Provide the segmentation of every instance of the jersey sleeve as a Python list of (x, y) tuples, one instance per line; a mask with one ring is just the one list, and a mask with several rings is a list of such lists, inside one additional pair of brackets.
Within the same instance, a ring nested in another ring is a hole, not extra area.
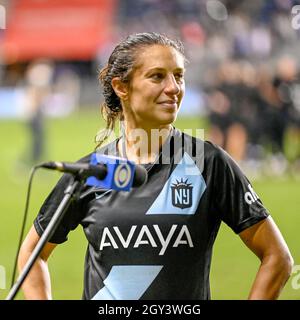
[[(70, 174), (64, 174), (58, 182), (43, 204), (37, 216), (34, 221), (34, 226), (38, 234), (41, 236), (48, 225), (55, 212), (57, 208), (61, 202), (64, 196), (64, 192), (66, 188), (69, 184), (73, 178)], [(66, 211), (62, 220), (58, 226), (56, 230), (48, 242), (60, 244), (66, 241), (68, 233), (73, 230), (77, 227), (81, 220), (81, 210), (79, 201), (72, 199), (70, 204)]]
[(237, 164), (225, 151), (218, 147), (217, 153), (214, 162), (214, 167), (215, 173), (214, 177), (215, 192), (214, 207), (217, 207), (217, 212), (222, 220), (237, 234), (247, 228), (268, 217), (269, 213), (263, 205), (248, 179), (243, 173)]

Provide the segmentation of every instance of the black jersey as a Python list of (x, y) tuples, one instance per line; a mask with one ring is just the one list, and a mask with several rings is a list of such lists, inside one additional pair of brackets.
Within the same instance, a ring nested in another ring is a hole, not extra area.
[[(213, 244), (222, 220), (237, 233), (266, 218), (268, 214), (250, 183), (226, 152), (209, 142), (204, 142), (174, 129), (164, 145), (171, 145), (169, 163), (161, 162), (161, 155), (154, 164), (146, 165), (148, 173), (148, 180), (146, 184), (129, 192), (120, 192), (85, 186), (80, 193), (79, 199), (72, 202), (65, 215), (62, 222), (50, 241), (54, 243), (61, 243), (67, 240), (67, 234), (81, 223), (88, 242), (85, 263), (84, 286), (83, 299), (117, 299), (210, 299), (209, 277)], [(42, 234), (63, 196), (63, 192), (71, 177), (65, 173), (46, 200), (34, 222), (38, 235)], [(194, 158), (193, 152), (198, 145), (204, 146), (203, 167)], [(80, 162), (90, 162), (90, 156), (86, 156)], [(179, 153), (182, 161), (175, 161)], [(180, 144), (188, 147), (179, 148)], [(176, 140), (183, 143), (174, 144)]]

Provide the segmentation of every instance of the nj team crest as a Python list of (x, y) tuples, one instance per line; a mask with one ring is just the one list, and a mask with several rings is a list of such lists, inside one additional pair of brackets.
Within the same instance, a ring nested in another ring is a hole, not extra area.
[(192, 200), (193, 202), (192, 193), (193, 187), (191, 183), (188, 183), (188, 179), (187, 178), (184, 182), (182, 177), (180, 181), (176, 180), (176, 183), (173, 183), (171, 187), (172, 193), (172, 205), (181, 209), (183, 209), (188, 208), (192, 206)]

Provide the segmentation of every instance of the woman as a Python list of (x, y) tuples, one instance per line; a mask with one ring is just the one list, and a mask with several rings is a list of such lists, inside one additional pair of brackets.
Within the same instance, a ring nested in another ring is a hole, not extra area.
[[(222, 149), (208, 142), (204, 142), (183, 133), (173, 127), (184, 92), (184, 70), (185, 60), (182, 44), (155, 33), (143, 33), (130, 36), (116, 47), (110, 57), (107, 66), (99, 73), (105, 99), (103, 111), (107, 121), (107, 133), (111, 130), (118, 119), (123, 121), (123, 136), (109, 144), (116, 153), (145, 166), (148, 172), (148, 180), (146, 184), (129, 192), (106, 191), (85, 187), (79, 199), (70, 206), (60, 226), (44, 249), (38, 261), (23, 286), (26, 299), (51, 299), (51, 293), (47, 259), (57, 244), (66, 241), (68, 232), (81, 224), (89, 243), (85, 263), (84, 299), (210, 299), (209, 274), (213, 244), (221, 222), (227, 223), (242, 240), (262, 260), (248, 299), (277, 299), (290, 274), (293, 262), (285, 241), (248, 181), (234, 162)], [(19, 269), (23, 267), (63, 196), (63, 191), (71, 177), (64, 175), (45, 202), (23, 244), (19, 258)], [(204, 146), (203, 169), (193, 157), (193, 153), (200, 145)], [(152, 143), (153, 132), (159, 132), (161, 137), (159, 143)], [(170, 150), (169, 161), (161, 161), (164, 156), (164, 150)], [(132, 138), (137, 136), (132, 132), (143, 132), (138, 137), (139, 143)], [(100, 147), (98, 152), (105, 153), (110, 148)], [(79, 161), (89, 162), (90, 155)], [(100, 144), (106, 139), (106, 134)]]

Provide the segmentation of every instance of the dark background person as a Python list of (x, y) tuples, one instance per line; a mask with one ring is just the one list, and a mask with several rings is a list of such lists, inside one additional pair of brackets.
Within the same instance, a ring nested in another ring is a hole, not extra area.
[[(104, 153), (108, 150), (115, 150), (117, 156), (122, 155), (144, 166), (148, 172), (148, 182), (140, 188), (133, 189), (128, 193), (93, 188), (86, 186), (81, 190), (80, 197), (71, 204), (60, 226), (45, 247), (23, 286), (26, 299), (51, 299), (51, 287), (47, 260), (56, 245), (67, 240), (68, 233), (81, 223), (88, 242), (85, 264), (84, 287), (83, 299), (210, 299), (209, 273), (214, 242), (222, 221), (229, 225), (232, 229), (259, 259), (261, 263), (249, 295), (249, 299), (277, 299), (290, 274), (293, 262), (288, 248), (278, 228), (263, 205), (250, 183), (230, 156), (216, 145), (190, 136), (173, 127), (185, 90), (184, 72), (185, 62), (183, 47), (181, 43), (156, 33), (143, 33), (131, 35), (115, 47), (106, 66), (100, 71), (100, 80), (103, 87), (105, 102), (102, 109), (107, 121), (107, 129), (113, 128), (121, 118), (124, 122), (124, 134), (107, 146), (101, 145), (97, 152)], [(19, 257), (19, 266), (21, 270), (46, 227), (63, 195), (63, 191), (70, 179), (70, 175), (64, 175), (46, 200), (22, 246)], [(137, 129), (146, 134), (139, 136), (146, 148), (141, 148), (129, 138)], [(200, 155), (203, 159), (203, 166), (192, 155), (199, 146), (204, 146), (204, 150)], [(161, 136), (155, 149), (151, 148), (154, 130), (160, 130)], [(185, 190), (185, 196), (177, 197), (169, 190)], [(171, 150), (168, 163), (161, 163), (166, 150)], [(89, 155), (79, 161), (89, 163)]]
[(296, 162), (300, 157), (300, 150), (299, 146), (300, 136), (300, 109), (299, 105), (300, 89), (300, 74), (296, 59), (291, 56), (285, 55), (278, 59), (276, 67), (276, 71), (273, 83), (276, 97), (278, 102), (277, 119), (273, 127), (272, 133), (274, 137), (275, 146), (274, 151), (283, 155), (285, 154), (285, 148), (287, 136), (289, 136), (296, 150), (295, 149), (294, 159), (290, 159)]
[(25, 76), (26, 109), (25, 109), (30, 138), (30, 143), (29, 150), (25, 150), (28, 155), (28, 162), (31, 164), (36, 164), (42, 159), (45, 154), (45, 143), (46, 139), (45, 126), (45, 114), (44, 109), (48, 98), (51, 92), (51, 88), (53, 77), (53, 66), (51, 62), (47, 60), (36, 60), (29, 64), (26, 71)]
[[(247, 144), (249, 136), (246, 124), (250, 122), (248, 111), (249, 107), (247, 104), (248, 92), (242, 82), (241, 75), (241, 68), (238, 62), (230, 60), (221, 64), (217, 73), (218, 74), (215, 86), (211, 89), (211, 93), (209, 96), (209, 118), (210, 122), (209, 139), (223, 148), (239, 163), (245, 159), (247, 151)], [(252, 116), (254, 110), (250, 110)], [(246, 118), (245, 112), (248, 116), (247, 121)]]

